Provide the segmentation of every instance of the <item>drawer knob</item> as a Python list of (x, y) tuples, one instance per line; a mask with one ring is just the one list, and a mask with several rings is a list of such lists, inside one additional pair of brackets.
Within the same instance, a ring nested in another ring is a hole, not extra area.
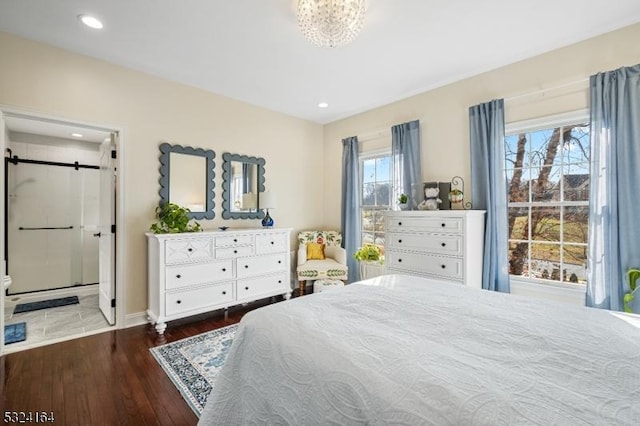
[(443, 228), (447, 226), (445, 225), (447, 224), (443, 223), (441, 225)]
[(441, 243), (441, 246), (444, 247), (446, 246), (446, 243), (442, 242), (444, 243)]
[(441, 267), (443, 269), (447, 268), (446, 267), (446, 265), (442, 264)]
[(244, 265), (245, 269), (248, 269), (248, 265)]
[(181, 277), (180, 273), (179, 275), (178, 273), (176, 276), (177, 279), (180, 279)]
[(398, 243), (402, 243), (402, 239), (400, 239), (399, 238)]
[(282, 283), (282, 280), (278, 280), (278, 283)]
[(226, 268), (222, 268), (222, 272), (226, 272)]
[(226, 291), (222, 291), (222, 295), (226, 295)]
[(283, 262), (280, 260), (278, 260), (278, 264), (281, 264)]
[(239, 252), (236, 250), (234, 250), (234, 254), (237, 254)]
[(269, 243), (272, 245), (275, 243), (272, 241)]
[(398, 222), (398, 226), (402, 226), (402, 222)]
[(177, 304), (181, 304), (183, 302), (181, 300), (177, 300), (176, 302)]
[(245, 290), (249, 290), (249, 287), (247, 286), (245, 286)]
[(193, 250), (193, 248), (188, 248), (188, 250), (187, 248), (188, 252), (192, 252)]
[(398, 262), (400, 262), (401, 264), (402, 260), (401, 257), (400, 259), (399, 257)]
[(237, 238), (233, 238), (235, 239), (232, 241), (237, 242), (238, 241)]

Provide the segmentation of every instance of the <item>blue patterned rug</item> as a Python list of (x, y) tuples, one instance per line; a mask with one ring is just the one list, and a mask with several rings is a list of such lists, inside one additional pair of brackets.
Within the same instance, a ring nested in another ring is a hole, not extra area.
[(229, 350), (238, 325), (229, 326), (164, 345), (149, 349), (153, 355), (173, 382), (198, 417), (200, 417), (206, 402), (207, 398), (211, 391)]

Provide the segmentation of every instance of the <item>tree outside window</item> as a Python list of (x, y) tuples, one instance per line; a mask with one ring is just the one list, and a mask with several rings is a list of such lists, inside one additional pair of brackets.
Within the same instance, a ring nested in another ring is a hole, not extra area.
[(509, 231), (509, 271), (512, 276), (577, 284), (586, 284), (588, 229), (590, 139), (588, 123), (575, 123), (547, 129), (509, 134), (505, 139), (505, 173), (507, 178)]
[(377, 245), (382, 251), (384, 248), (384, 211), (390, 210), (391, 204), (392, 174), (392, 164), (390, 152), (376, 155), (363, 156), (360, 161), (361, 179), (361, 245), (370, 244)]

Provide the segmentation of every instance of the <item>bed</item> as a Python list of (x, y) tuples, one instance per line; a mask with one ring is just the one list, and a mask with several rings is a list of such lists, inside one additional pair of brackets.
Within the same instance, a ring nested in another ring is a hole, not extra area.
[(640, 317), (636, 316), (550, 302), (468, 288), (447, 282), (400, 275), (387, 275), (334, 290), (299, 298), (251, 311), (242, 319), (226, 362), (208, 400), (199, 425), (279, 424), (302, 425), (326, 424), (417, 425), (571, 425), (575, 424), (640, 425)]

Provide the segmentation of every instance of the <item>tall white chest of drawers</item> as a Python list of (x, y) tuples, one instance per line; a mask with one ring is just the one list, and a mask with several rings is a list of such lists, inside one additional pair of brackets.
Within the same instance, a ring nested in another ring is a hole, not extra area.
[(485, 212), (477, 210), (439, 210), (437, 211), (394, 211), (385, 213), (385, 272), (424, 276), (443, 279), (481, 289), (483, 257)]
[(281, 294), (288, 299), (291, 293), (290, 250), (290, 229), (263, 228), (255, 229), (173, 234), (146, 234), (148, 241), (148, 317), (161, 335), (164, 331), (168, 321)]

